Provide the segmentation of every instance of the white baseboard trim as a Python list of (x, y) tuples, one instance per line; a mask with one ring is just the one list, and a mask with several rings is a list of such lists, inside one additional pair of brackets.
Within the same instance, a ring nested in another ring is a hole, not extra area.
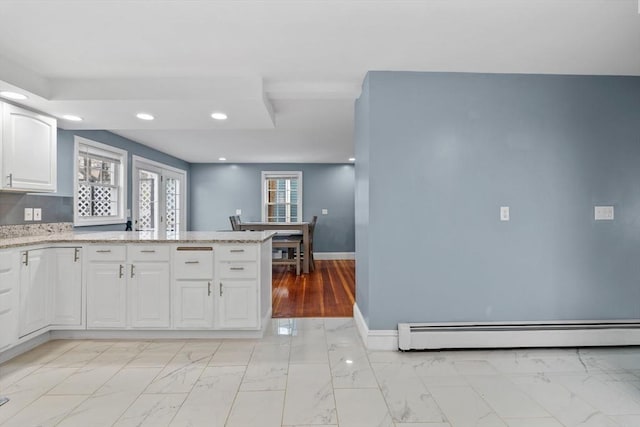
[(51, 332), (45, 332), (33, 338), (23, 342), (7, 350), (0, 353), (0, 363), (3, 363), (30, 350), (43, 344), (51, 340)]
[(370, 330), (356, 302), (353, 309), (355, 323), (361, 337), (366, 348), (370, 350), (375, 350), (398, 351), (398, 334), (397, 330)]
[(313, 252), (314, 259), (319, 260), (355, 260), (355, 252)]

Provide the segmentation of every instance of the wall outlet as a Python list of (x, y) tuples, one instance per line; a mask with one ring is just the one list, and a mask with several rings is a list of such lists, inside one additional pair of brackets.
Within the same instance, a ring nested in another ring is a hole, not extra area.
[(34, 208), (33, 213), (33, 220), (36, 221), (41, 221), (42, 219), (42, 209), (40, 208)]
[(614, 207), (612, 206), (595, 206), (594, 209), (594, 216), (595, 220), (614, 220)]
[(328, 215), (328, 209), (322, 209), (322, 215)]
[(508, 206), (504, 206), (500, 207), (500, 220), (503, 221), (509, 221), (510, 219), (510, 211)]
[(242, 214), (242, 210), (240, 209), (236, 209), (235, 212), (236, 215), (240, 215)]
[(24, 211), (24, 221), (33, 221), (33, 208), (25, 208)]

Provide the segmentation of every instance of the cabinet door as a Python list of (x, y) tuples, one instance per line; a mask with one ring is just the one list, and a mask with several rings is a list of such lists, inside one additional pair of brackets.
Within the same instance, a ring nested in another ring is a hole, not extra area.
[(229, 328), (257, 328), (258, 324), (257, 301), (257, 286), (255, 280), (224, 280), (219, 283), (218, 296), (219, 327), (224, 329)]
[(52, 268), (56, 272), (52, 274), (53, 284), (53, 311), (52, 324), (63, 326), (78, 326), (82, 325), (82, 287), (81, 248), (58, 248), (53, 249)]
[(131, 317), (131, 327), (142, 327), (166, 328), (170, 327), (170, 281), (169, 266), (168, 262), (148, 263), (141, 262), (129, 265), (129, 280)]
[(3, 104), (2, 141), (2, 189), (55, 192), (57, 184), (57, 162), (56, 153), (57, 147), (56, 120), (9, 104)]
[(87, 328), (124, 328), (126, 325), (126, 280), (124, 276), (125, 263), (104, 263), (94, 262), (88, 264), (86, 280), (87, 280)]
[(18, 251), (0, 251), (0, 351), (13, 345), (18, 339), (18, 335), (19, 279), (18, 274), (19, 268)]
[(21, 251), (22, 260), (20, 272), (20, 302), (19, 325), (19, 334), (21, 337), (48, 326), (50, 322), (49, 299), (50, 301), (49, 273), (47, 256), (49, 251), (42, 249), (40, 250)]
[(174, 299), (173, 303), (174, 311), (174, 326), (177, 328), (199, 328), (208, 329), (212, 327), (213, 321), (213, 285), (211, 281), (203, 280), (178, 280), (174, 282)]

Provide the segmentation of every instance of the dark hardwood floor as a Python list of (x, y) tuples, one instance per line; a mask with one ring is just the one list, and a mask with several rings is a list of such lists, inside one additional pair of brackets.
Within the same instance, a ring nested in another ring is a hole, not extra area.
[(294, 269), (289, 269), (285, 266), (274, 266), (272, 280), (273, 318), (294, 317), (352, 317), (355, 298), (355, 260), (315, 260), (315, 271), (305, 275), (296, 276)]

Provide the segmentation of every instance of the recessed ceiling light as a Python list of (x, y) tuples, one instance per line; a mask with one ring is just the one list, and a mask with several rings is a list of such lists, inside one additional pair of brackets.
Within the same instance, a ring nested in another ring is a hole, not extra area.
[(138, 118), (142, 120), (146, 120), (149, 121), (154, 120), (154, 116), (150, 114), (146, 113), (139, 113), (135, 116)]
[(353, 157), (352, 157), (347, 160), (350, 162), (355, 162), (356, 159)]
[(211, 117), (216, 120), (225, 120), (229, 117), (224, 113), (220, 112), (215, 112), (211, 114)]
[(83, 121), (83, 118), (75, 115), (62, 115), (63, 119), (70, 121), (78, 122)]
[(228, 160), (224, 157), (219, 157), (218, 161), (219, 160), (220, 161), (224, 161)]
[(0, 96), (6, 98), (16, 100), (24, 100), (28, 98), (26, 95), (19, 93), (8, 91), (0, 91)]

